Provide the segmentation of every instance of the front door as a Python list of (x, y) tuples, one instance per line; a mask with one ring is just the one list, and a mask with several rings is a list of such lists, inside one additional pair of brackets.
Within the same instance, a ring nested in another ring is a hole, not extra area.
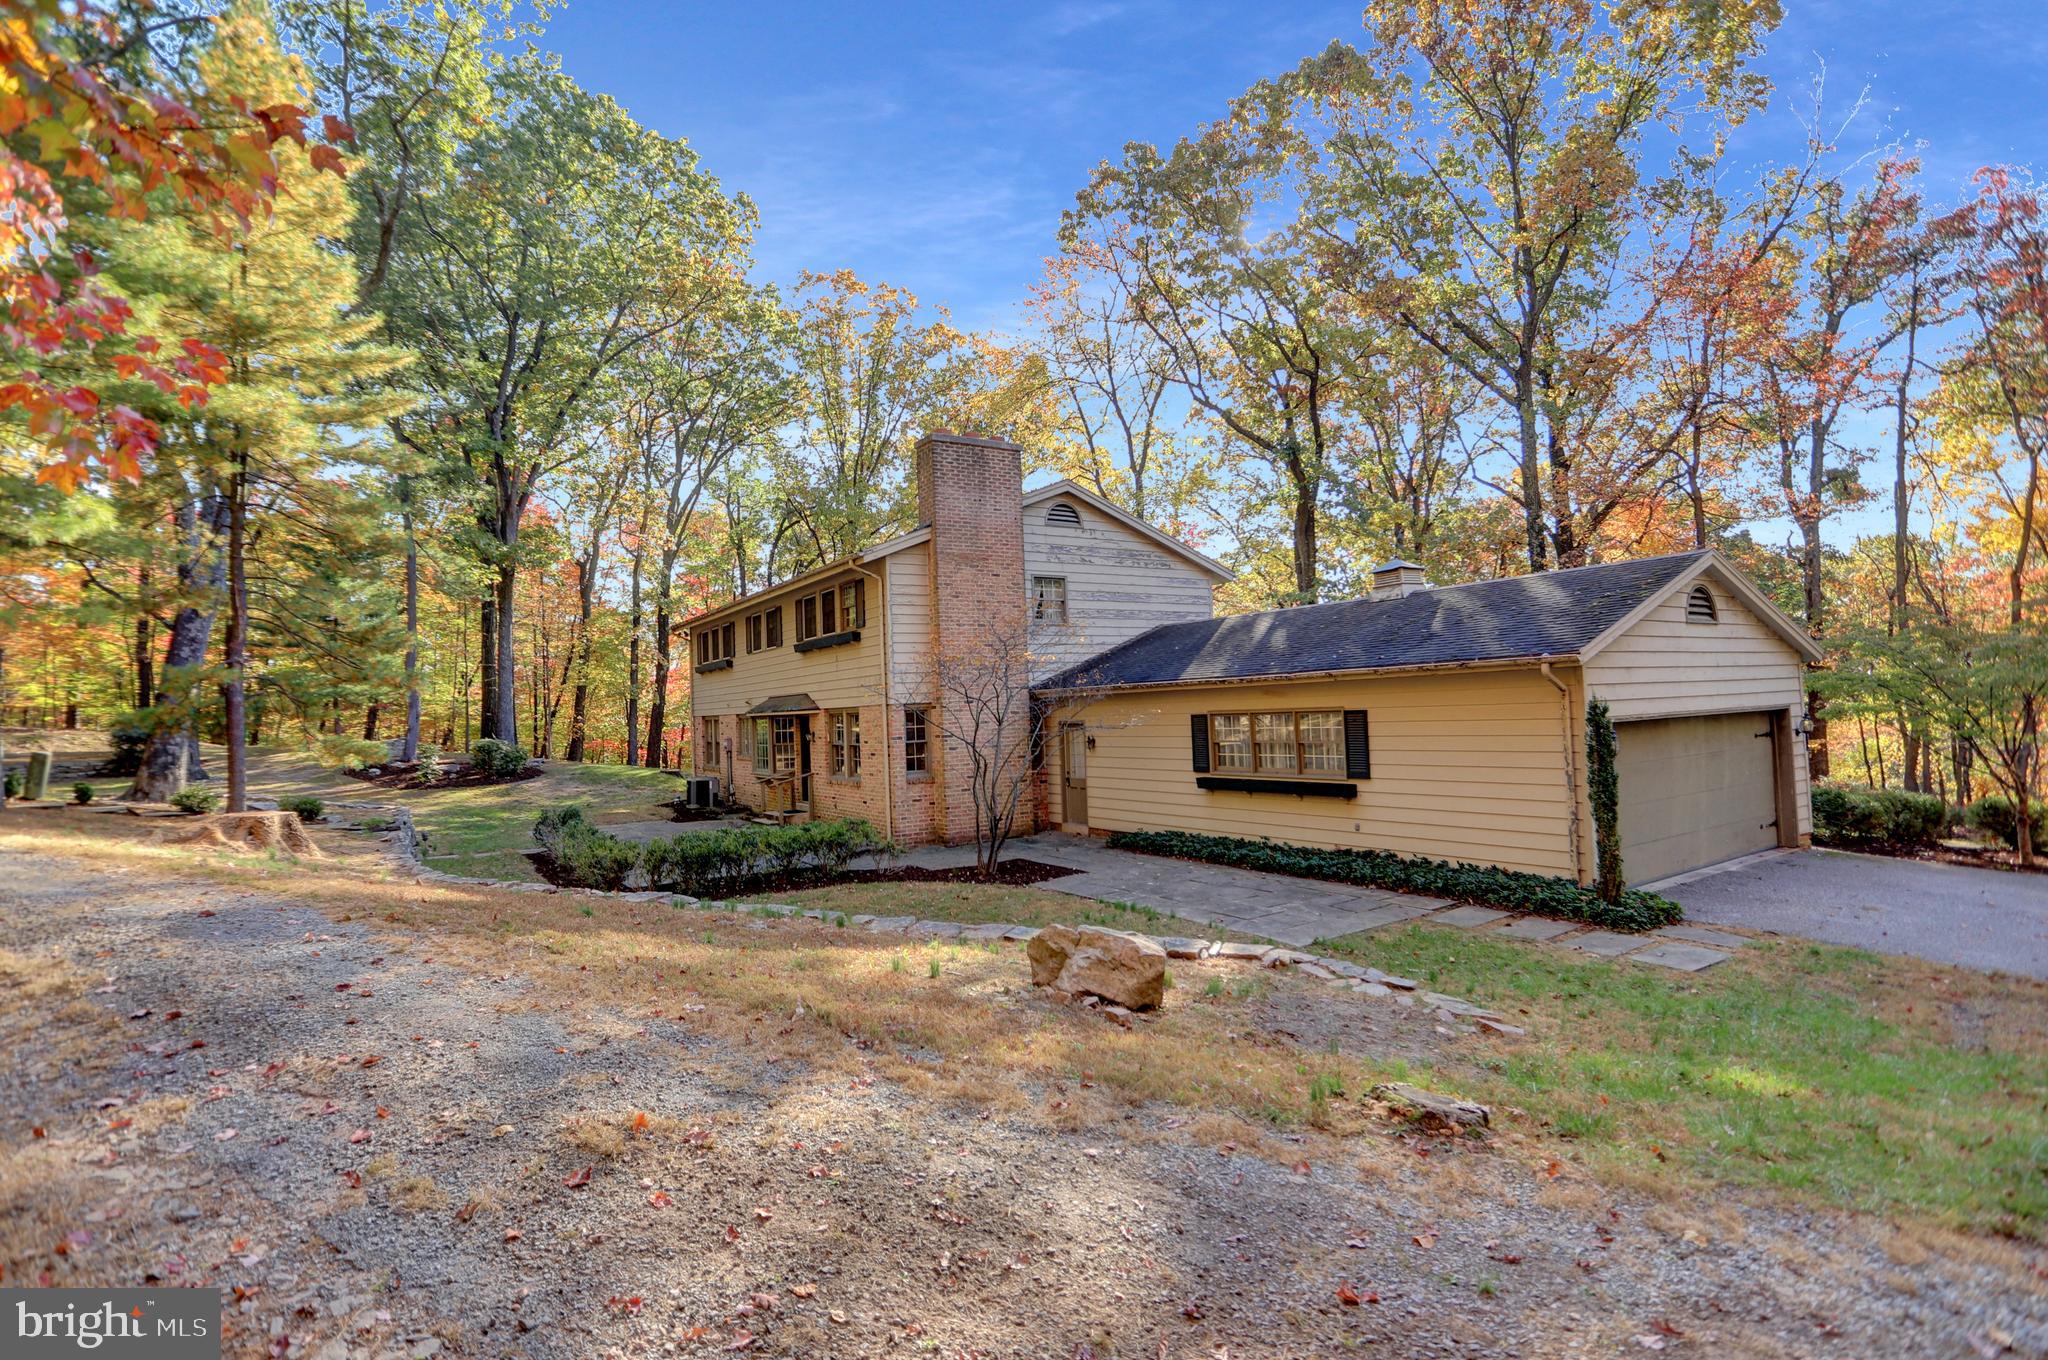
[(1088, 822), (1087, 793), (1087, 739), (1084, 725), (1076, 723), (1062, 725), (1062, 823), (1070, 829), (1086, 829)]

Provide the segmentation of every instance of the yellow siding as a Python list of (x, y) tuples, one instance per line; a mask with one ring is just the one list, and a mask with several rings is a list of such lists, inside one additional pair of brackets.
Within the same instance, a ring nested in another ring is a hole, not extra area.
[[(1032, 647), (1036, 674), (1043, 676), (1119, 644), (1162, 623), (1211, 617), (1214, 577), (1181, 557), (1175, 556), (1076, 497), (1034, 503), (1024, 508), (1023, 537), (1027, 590), (1032, 576), (1065, 577), (1068, 591), (1068, 627), (1034, 628)], [(1046, 513), (1055, 502), (1073, 506), (1081, 518), (1078, 526), (1047, 523)]]
[[(1096, 742), (1088, 769), (1089, 826), (1093, 830), (1181, 830), (1333, 847), (1378, 849), (1567, 876), (1573, 873), (1564, 759), (1564, 709), (1557, 689), (1532, 669), (1134, 692), (1106, 697), (1067, 715), (1085, 723)], [(1373, 777), (1359, 782), (1356, 800), (1205, 791), (1196, 787), (1191, 761), (1190, 714), (1264, 709), (1363, 708), (1369, 715)], [(1058, 788), (1057, 761), (1048, 776)]]
[[(813, 583), (799, 591), (764, 598), (736, 614), (739, 651), (732, 668), (693, 675), (691, 683), (692, 712), (697, 717), (743, 713), (770, 696), (806, 692), (823, 708), (852, 708), (881, 702), (882, 629), (877, 603), (878, 583), (870, 576), (866, 589), (868, 604), (867, 624), (859, 642), (809, 653), (796, 653), (792, 599), (825, 583)], [(779, 602), (784, 609), (784, 642), (780, 647), (751, 654), (745, 651), (746, 617), (756, 607)], [(846, 573), (845, 580), (855, 579), (855, 573)]]
[[(1804, 661), (1799, 654), (1709, 574), (1677, 587), (1658, 606), (1586, 662), (1584, 674), (1590, 696), (1605, 699), (1616, 721), (1732, 712), (1803, 710)], [(1793, 765), (1801, 835), (1811, 833), (1805, 743), (1794, 722)], [(1704, 583), (1713, 592), (1719, 618), (1712, 624), (1687, 622), (1686, 598), (1695, 583)]]
[(930, 542), (897, 551), (886, 559), (887, 634), (891, 658), (890, 689), (893, 702), (929, 702), (932, 619)]

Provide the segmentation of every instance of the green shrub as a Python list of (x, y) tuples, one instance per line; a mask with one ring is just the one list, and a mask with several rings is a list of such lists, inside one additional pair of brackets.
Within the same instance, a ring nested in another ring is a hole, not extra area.
[(1918, 846), (1933, 845), (1947, 831), (1951, 811), (1939, 797), (1896, 790), (1875, 790), (1853, 785), (1821, 785), (1812, 790), (1813, 835), (1816, 842), (1832, 845), (1877, 845)]
[(1109, 835), (1110, 847), (1272, 872), (1438, 896), (1504, 909), (1568, 919), (1618, 931), (1641, 931), (1683, 920), (1682, 909), (1673, 901), (1635, 889), (1624, 890), (1614, 902), (1604, 901), (1597, 892), (1565, 879), (1497, 868), (1399, 856), (1387, 851), (1334, 850), (1183, 832), (1119, 832)]
[(416, 767), (416, 779), (422, 783), (437, 783), (446, 776), (446, 770), (440, 746), (432, 744), (423, 744), (419, 749)]
[(25, 788), (25, 780), (23, 772), (10, 770), (5, 773), (4, 780), (0, 780), (0, 795), (9, 800), (21, 798)]
[(139, 771), (152, 728), (145, 715), (132, 713), (113, 724), (108, 733), (113, 754), (104, 767), (106, 773), (114, 775), (133, 775)]
[(74, 784), (73, 789), (75, 803), (82, 806), (91, 803), (94, 795), (93, 787), (90, 783), (81, 781)]
[(548, 850), (560, 879), (571, 886), (615, 890), (623, 886), (640, 859), (639, 848), (610, 835), (589, 822), (582, 806), (572, 804), (546, 811), (535, 821), (533, 839)]
[(483, 738), (473, 744), (470, 751), (471, 768), (490, 777), (509, 778), (517, 776), (525, 767), (528, 758), (524, 747), (495, 738)]
[(192, 786), (179, 791), (170, 798), (171, 806), (188, 813), (199, 814), (214, 812), (218, 807), (222, 798), (216, 790), (202, 786)]
[(859, 854), (890, 854), (897, 849), (868, 822), (828, 820), (777, 827), (717, 828), (650, 842), (642, 848), (641, 866), (650, 883), (669, 885), (697, 897), (733, 896), (755, 879), (822, 878), (842, 872)]
[(324, 804), (319, 798), (308, 795), (294, 795), (279, 799), (279, 810), (296, 814), (299, 821), (306, 823), (317, 821), (323, 814)]
[(1586, 715), (1586, 737), (1589, 799), (1595, 831), (1597, 872), (1596, 890), (1603, 901), (1610, 904), (1618, 902), (1625, 888), (1618, 806), (1619, 794), (1617, 738), (1606, 702), (1596, 699), (1589, 702)]
[[(1968, 825), (1996, 839), (2009, 848), (2017, 848), (2017, 821), (2013, 799), (2001, 794), (1993, 794), (1980, 799), (1970, 805), (1964, 816)], [(2031, 844), (2038, 851), (2048, 848), (2048, 803), (2032, 800), (2030, 822)]]

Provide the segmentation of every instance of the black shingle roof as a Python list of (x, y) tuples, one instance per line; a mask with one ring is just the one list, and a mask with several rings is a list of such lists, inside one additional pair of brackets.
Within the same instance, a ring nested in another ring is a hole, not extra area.
[(1054, 690), (1253, 678), (1571, 655), (1712, 554), (1699, 551), (1426, 590), (1379, 601), (1363, 599), (1162, 625), (1047, 679), (1039, 687)]

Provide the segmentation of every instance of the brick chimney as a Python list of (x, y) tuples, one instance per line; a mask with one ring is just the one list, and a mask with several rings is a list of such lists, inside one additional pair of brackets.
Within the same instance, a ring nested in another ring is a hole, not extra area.
[[(986, 651), (992, 641), (1022, 642), (1028, 627), (1022, 532), (1020, 446), (1006, 441), (936, 431), (918, 441), (914, 462), (920, 523), (930, 527), (932, 640), (934, 658), (967, 656)], [(966, 752), (950, 740), (938, 742), (936, 829), (949, 844), (973, 839), (974, 831), (969, 762)]]

